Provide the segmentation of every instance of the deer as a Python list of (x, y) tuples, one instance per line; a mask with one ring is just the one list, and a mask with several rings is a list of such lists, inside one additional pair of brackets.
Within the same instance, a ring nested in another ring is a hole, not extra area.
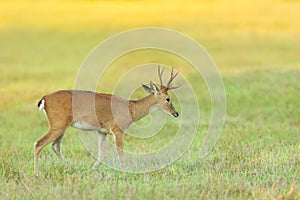
[(115, 95), (79, 90), (62, 90), (43, 96), (38, 103), (39, 110), (43, 110), (47, 118), (49, 127), (48, 132), (34, 143), (34, 174), (37, 174), (39, 169), (39, 159), (42, 149), (47, 145), (52, 143), (52, 149), (62, 163), (66, 163), (61, 151), (61, 143), (66, 130), (69, 126), (85, 131), (96, 131), (98, 138), (98, 152), (97, 159), (92, 166), (94, 168), (98, 166), (102, 160), (104, 152), (103, 146), (106, 139), (106, 134), (112, 134), (117, 151), (118, 158), (121, 168), (124, 169), (123, 150), (123, 134), (128, 129), (131, 124), (149, 114), (152, 110), (159, 109), (176, 118), (179, 114), (173, 105), (168, 92), (170, 90), (178, 88), (180, 86), (172, 86), (172, 83), (178, 74), (178, 72), (174, 74), (174, 67), (172, 68), (170, 77), (166, 85), (163, 84), (162, 77), (165, 69), (161, 69), (158, 65), (158, 75), (160, 82), (160, 89), (150, 80), (150, 87), (142, 83), (141, 84), (143, 88), (149, 95), (137, 100), (128, 100)]

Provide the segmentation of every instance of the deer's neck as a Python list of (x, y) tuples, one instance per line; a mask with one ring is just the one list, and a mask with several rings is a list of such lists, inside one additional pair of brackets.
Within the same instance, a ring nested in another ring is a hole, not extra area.
[(130, 105), (131, 116), (134, 122), (142, 118), (147, 115), (150, 111), (151, 108), (156, 104), (156, 100), (153, 93), (149, 95), (141, 99), (137, 100), (132, 100), (131, 99), (129, 107)]

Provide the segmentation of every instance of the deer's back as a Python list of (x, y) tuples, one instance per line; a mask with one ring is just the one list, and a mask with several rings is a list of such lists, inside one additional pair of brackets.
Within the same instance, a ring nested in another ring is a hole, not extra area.
[(75, 128), (86, 127), (95, 127), (109, 129), (116, 118), (119, 122), (121, 126), (123, 123), (125, 127), (130, 123), (128, 113), (128, 101), (119, 97), (109, 94), (98, 93), (86, 91), (66, 90), (61, 90), (45, 96), (43, 98), (45, 101), (44, 109), (45, 109), (49, 122), (54, 123), (60, 123), (64, 125), (68, 125), (75, 124)]

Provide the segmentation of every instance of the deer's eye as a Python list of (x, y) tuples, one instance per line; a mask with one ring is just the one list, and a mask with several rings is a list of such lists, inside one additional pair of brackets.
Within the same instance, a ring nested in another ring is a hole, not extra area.
[(166, 98), (166, 102), (169, 103), (170, 103), (170, 98)]

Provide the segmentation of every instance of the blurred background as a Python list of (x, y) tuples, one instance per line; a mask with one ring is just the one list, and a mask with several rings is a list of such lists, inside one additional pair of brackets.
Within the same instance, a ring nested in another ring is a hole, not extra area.
[[(299, 58), (300, 46), (299, 34), (300, 30), (299, 15), (299, 3), (295, 1), (214, 1), (79, 1), (1, 1), (0, 16), (0, 34), (1, 48), (0, 52), (1, 92), (0, 109), (5, 109), (16, 104), (21, 93), (23, 102), (34, 101), (41, 91), (45, 92), (72, 87), (78, 69), (90, 51), (97, 45), (111, 35), (130, 29), (149, 26), (171, 28), (183, 33), (193, 38), (206, 49), (219, 68), (222, 76), (231, 76), (257, 70), (266, 70), (279, 71), (299, 68)], [(155, 54), (147, 53), (138, 54), (119, 62), (125, 66), (134, 65), (135, 60), (147, 56), (148, 61), (157, 61)]]

